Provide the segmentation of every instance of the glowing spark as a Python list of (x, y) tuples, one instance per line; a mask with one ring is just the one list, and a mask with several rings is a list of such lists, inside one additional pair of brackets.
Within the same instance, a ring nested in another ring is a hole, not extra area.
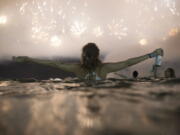
[(96, 37), (102, 36), (104, 32), (103, 31), (99, 25), (98, 27), (97, 27), (93, 29), (93, 33), (94, 33)]
[(141, 39), (139, 42), (140, 45), (145, 46), (149, 43), (148, 42), (147, 39)]
[(51, 40), (51, 45), (55, 47), (59, 47), (60, 46), (62, 42), (60, 38), (56, 35), (54, 36), (52, 36), (50, 42)]
[(63, 10), (59, 10), (58, 13), (59, 17), (60, 15), (61, 17)]
[(62, 18), (64, 21), (66, 17), (65, 13), (62, 17)]
[(32, 35), (32, 39), (33, 38), (37, 40), (47, 40), (49, 35), (48, 33), (44, 32), (37, 32), (39, 33), (35, 33)]
[(86, 1), (84, 4), (85, 7), (88, 7), (88, 3)]
[[(154, 8), (153, 6), (155, 12), (156, 12), (160, 9), (163, 8), (167, 8), (173, 15), (177, 15), (179, 14), (177, 10), (176, 0), (157, 0), (159, 1), (155, 0), (149, 0), (145, 2), (147, 2), (153, 4)], [(141, 2), (143, 1), (133, 0), (126, 0), (127, 3), (134, 4), (143, 5), (144, 8), (146, 4), (146, 3)]]
[(73, 6), (72, 8), (73, 10), (77, 10), (77, 7)]
[(158, 11), (158, 7), (156, 5), (154, 8), (155, 13), (156, 12)]
[(119, 39), (122, 39), (122, 37), (127, 36), (127, 32), (128, 28), (123, 26), (124, 20), (125, 19), (117, 20), (113, 19), (112, 23), (107, 25), (109, 26), (108, 27), (111, 33), (110, 34), (110, 35), (115, 36)]
[(72, 0), (68, 0), (67, 3), (67, 5), (70, 5), (71, 1)]
[(62, 31), (63, 34), (67, 33), (66, 32), (65, 28), (63, 28)]
[(172, 36), (170, 37), (175, 36), (179, 33), (179, 29), (177, 28), (172, 28), (169, 32), (169, 36)]
[(33, 33), (37, 33), (40, 32), (41, 28), (39, 27), (33, 27), (32, 29)]
[(47, 2), (43, 2), (43, 6), (46, 6), (47, 4)]
[(71, 26), (71, 32), (75, 35), (79, 36), (83, 34), (86, 30), (88, 28), (83, 24), (85, 23), (79, 22), (75, 21), (77, 22), (73, 22), (75, 23)]
[(25, 13), (25, 9), (28, 4), (26, 1), (25, 3), (23, 3), (19, 10), (22, 15)]
[(167, 37), (163, 37), (162, 40), (165, 41), (167, 40)]
[(41, 29), (43, 28), (37, 25), (36, 27), (36, 25), (32, 27), (32, 38), (38, 40), (47, 40), (49, 35), (49, 34)]
[(6, 24), (7, 22), (7, 17), (5, 16), (0, 16), (0, 24)]

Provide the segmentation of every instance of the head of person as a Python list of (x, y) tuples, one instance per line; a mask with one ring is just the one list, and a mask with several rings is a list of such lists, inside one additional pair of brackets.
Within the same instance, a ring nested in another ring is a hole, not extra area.
[(82, 67), (90, 71), (91, 71), (95, 70), (97, 66), (101, 64), (101, 61), (99, 59), (99, 53), (100, 51), (98, 47), (95, 43), (88, 43), (82, 48), (81, 63)]
[(172, 68), (167, 68), (164, 73), (165, 78), (175, 78), (176, 77), (175, 70)]
[(133, 78), (137, 78), (139, 74), (138, 71), (134, 71), (132, 75), (133, 75)]

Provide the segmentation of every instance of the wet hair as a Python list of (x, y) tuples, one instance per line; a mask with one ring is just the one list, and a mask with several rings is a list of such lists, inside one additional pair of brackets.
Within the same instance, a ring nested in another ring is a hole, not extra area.
[(90, 43), (86, 44), (82, 49), (81, 62), (81, 64), (83, 68), (88, 70), (91, 71), (95, 70), (98, 65), (102, 63), (101, 62), (99, 59), (99, 49), (95, 43)]
[(175, 70), (172, 68), (167, 68), (164, 73), (165, 78), (175, 78), (176, 77)]

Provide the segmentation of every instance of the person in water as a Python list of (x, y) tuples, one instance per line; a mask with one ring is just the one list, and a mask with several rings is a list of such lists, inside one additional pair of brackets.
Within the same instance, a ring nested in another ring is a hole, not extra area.
[(47, 60), (40, 60), (24, 56), (14, 57), (14, 60), (17, 62), (31, 62), (46, 65), (58, 68), (65, 71), (74, 73), (78, 78), (88, 80), (101, 80), (106, 79), (107, 74), (109, 73), (118, 71), (126, 68), (139, 63), (146, 60), (150, 58), (156, 57), (158, 55), (163, 55), (163, 50), (161, 49), (157, 49), (151, 53), (149, 53), (145, 55), (133, 58), (128, 59), (128, 60), (117, 62), (103, 63), (99, 58), (100, 51), (96, 44), (94, 43), (87, 43), (82, 49), (81, 62), (76, 64), (69, 64)]
[(174, 69), (172, 68), (167, 68), (164, 73), (165, 78), (176, 78), (176, 74)]

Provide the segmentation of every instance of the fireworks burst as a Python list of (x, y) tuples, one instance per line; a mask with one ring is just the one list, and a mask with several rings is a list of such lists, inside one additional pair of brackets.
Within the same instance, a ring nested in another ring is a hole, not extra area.
[(71, 25), (71, 30), (72, 34), (77, 35), (75, 36), (79, 36), (83, 34), (87, 29), (87, 28), (83, 22), (80, 22), (76, 21), (72, 24), (74, 25)]
[[(113, 1), (111, 6), (117, 7), (115, 15), (113, 11), (106, 12), (108, 9), (103, 9), (102, 0), (95, 1), (79, 0), (28, 0), (23, 0), (16, 3), (16, 7), (18, 8), (18, 11), (23, 18), (28, 16), (28, 21), (30, 21), (31, 33), (29, 33), (31, 38), (36, 42), (44, 42), (51, 43), (58, 42), (60, 45), (63, 39), (59, 40), (55, 35), (60, 35), (64, 37), (79, 37), (83, 35), (88, 39), (87, 35), (94, 38), (99, 37), (109, 36), (110, 35), (120, 40), (130, 35), (135, 37), (137, 36), (136, 42), (138, 42), (142, 45), (147, 45), (147, 40), (143, 39), (139, 41), (139, 37), (150, 37), (154, 30), (154, 25), (157, 25), (156, 21), (168, 20), (175, 16), (178, 17), (180, 16), (178, 9), (177, 10), (176, 0), (131, 0)], [(162, 30), (161, 25), (156, 32), (160, 39), (166, 35), (161, 34), (168, 30), (166, 29), (179, 28), (180, 25), (178, 24), (167, 23)], [(5, 24), (7, 21), (7, 16), (0, 16), (0, 24)], [(169, 37), (170, 36), (178, 32), (174, 31), (169, 33)], [(126, 8), (122, 8), (123, 3)], [(99, 18), (100, 9), (102, 11)], [(79, 40), (79, 38), (76, 39)]]
[[(176, 0), (148, 0), (144, 1), (134, 0), (126, 0), (126, 2), (134, 4), (143, 5), (141, 6), (147, 9), (148, 8), (151, 10), (155, 9), (153, 10), (156, 11), (156, 12), (160, 10), (165, 9), (169, 10), (173, 15), (179, 15), (179, 12), (177, 11), (176, 4)], [(151, 5), (153, 5), (149, 7), (148, 4)]]
[(127, 32), (128, 28), (123, 26), (124, 20), (122, 19), (118, 21), (117, 22), (114, 18), (111, 24), (108, 24), (108, 27), (111, 32), (110, 35), (115, 36), (119, 39), (122, 39), (123, 36), (127, 36)]
[(98, 37), (102, 36), (104, 32), (103, 31), (101, 27), (99, 26), (95, 27), (93, 30), (93, 34), (97, 37)]

